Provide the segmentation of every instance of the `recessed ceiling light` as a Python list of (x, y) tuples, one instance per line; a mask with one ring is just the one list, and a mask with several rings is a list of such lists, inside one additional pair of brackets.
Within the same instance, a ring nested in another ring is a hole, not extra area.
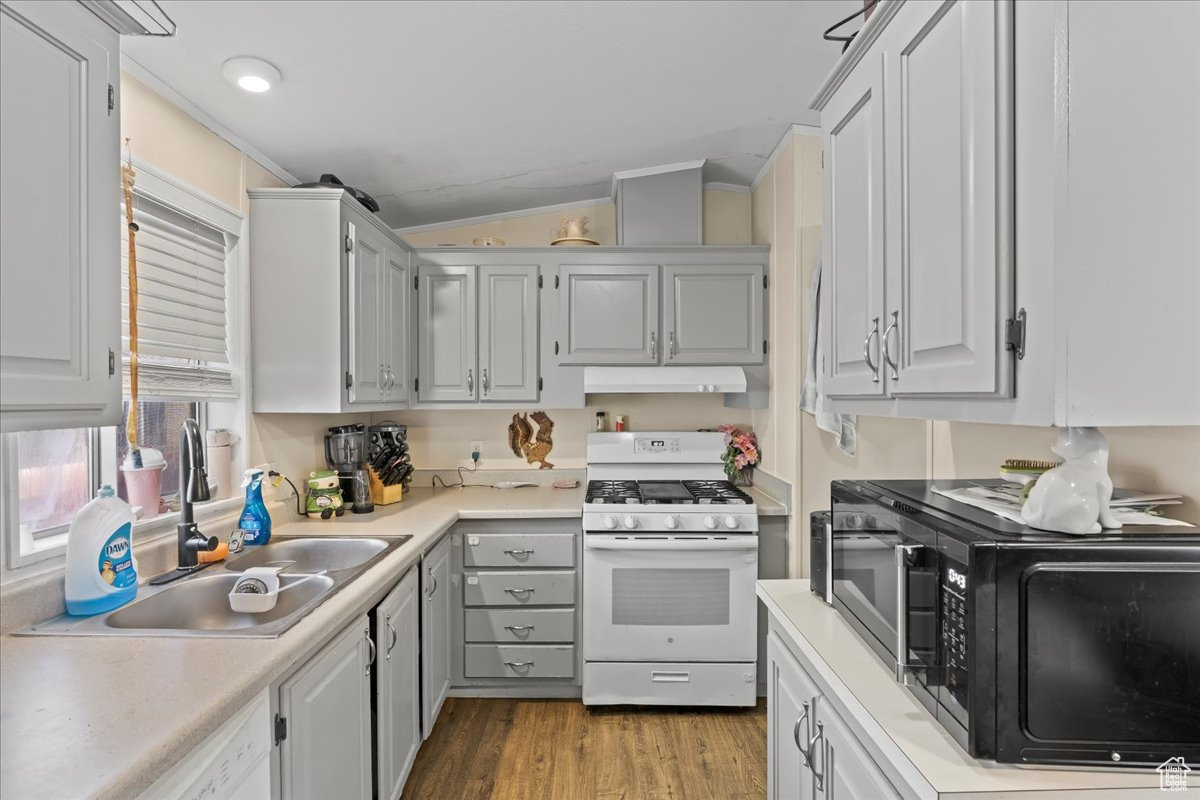
[(255, 93), (266, 92), (281, 81), (282, 77), (278, 69), (271, 64), (261, 59), (253, 57), (236, 57), (225, 61), (222, 67), (222, 73), (229, 82), (244, 90)]

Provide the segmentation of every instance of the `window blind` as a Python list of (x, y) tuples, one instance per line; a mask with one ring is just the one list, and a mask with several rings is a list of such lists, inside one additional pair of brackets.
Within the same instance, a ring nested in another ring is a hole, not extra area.
[[(135, 191), (133, 216), (138, 228), (135, 239), (138, 281), (139, 398), (201, 401), (237, 398), (229, 361), (226, 279), (226, 242), (223, 232)], [(122, 202), (120, 223), (122, 235), (122, 327), (125, 392), (129, 389), (128, 229)]]

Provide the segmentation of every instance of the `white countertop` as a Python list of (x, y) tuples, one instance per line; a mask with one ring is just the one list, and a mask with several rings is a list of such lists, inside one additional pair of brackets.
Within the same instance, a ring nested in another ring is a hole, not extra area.
[[(544, 487), (505, 490), (471, 487), (464, 489), (415, 489), (397, 506), (377, 507), (376, 513), (327, 522), (299, 521), (275, 527), (274, 535), (413, 535), (412, 539), (360, 576), (277, 639), (90, 637), (0, 637), (0, 793), (5, 799), (74, 797), (129, 798), (138, 794), (254, 697), (381, 598), (419, 556), (459, 519), (580, 518), (584, 489), (560, 490)], [(208, 683), (198, 676), (222, 676)]]
[(1196, 796), (1200, 787), (1181, 794), (1161, 794), (1158, 775), (1151, 770), (1065, 770), (1006, 765), (970, 758), (907, 689), (896, 683), (890, 671), (835, 610), (818, 599), (810, 590), (808, 580), (759, 580), (757, 594), (805, 665), (885, 753), (893, 753), (892, 768), (912, 787), (925, 787), (943, 797), (1003, 792), (1006, 799), (1059, 796), (1091, 800), (1095, 798), (1151, 798)]

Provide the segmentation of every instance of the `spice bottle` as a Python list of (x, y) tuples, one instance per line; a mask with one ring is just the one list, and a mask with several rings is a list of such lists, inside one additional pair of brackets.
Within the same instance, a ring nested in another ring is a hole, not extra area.
[(596, 412), (595, 430), (598, 432), (605, 432), (607, 429), (607, 421), (605, 412), (601, 411)]
[(614, 430), (618, 432), (625, 431), (626, 427), (626, 419), (624, 415), (618, 415), (614, 417)]

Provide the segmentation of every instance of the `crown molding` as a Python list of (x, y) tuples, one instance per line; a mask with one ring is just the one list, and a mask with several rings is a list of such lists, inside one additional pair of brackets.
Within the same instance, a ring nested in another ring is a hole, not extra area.
[(820, 126), (798, 123), (793, 123), (783, 134), (768, 158), (756, 175), (750, 186), (751, 191), (755, 190), (771, 169), (793, 135), (805, 135), (820, 136)]
[(218, 121), (183, 95), (128, 55), (121, 53), (121, 70), (145, 85), (171, 103), (175, 105), (218, 136), (258, 163), (278, 178), (292, 186), (301, 181), (291, 174), (255, 147)]
[(600, 205), (608, 205), (613, 202), (609, 196), (585, 200), (575, 201), (479, 216), (393, 229), (400, 236), (417, 233), (469, 226), (513, 219), (547, 213), (572, 210)]
[(668, 164), (614, 172), (612, 176), (611, 191), (611, 197), (615, 202), (618, 181), (625, 179), (641, 177), (671, 172), (702, 168), (706, 162), (706, 158), (691, 161)]
[(707, 182), (702, 185), (704, 190), (733, 192), (737, 193), (750, 194), (751, 190), (749, 186), (723, 182), (712, 182)]
[(810, 110), (821, 111), (828, 101), (865, 54), (906, 0), (885, 0), (878, 3), (872, 12), (870, 17), (863, 25), (814, 96), (809, 105)]

